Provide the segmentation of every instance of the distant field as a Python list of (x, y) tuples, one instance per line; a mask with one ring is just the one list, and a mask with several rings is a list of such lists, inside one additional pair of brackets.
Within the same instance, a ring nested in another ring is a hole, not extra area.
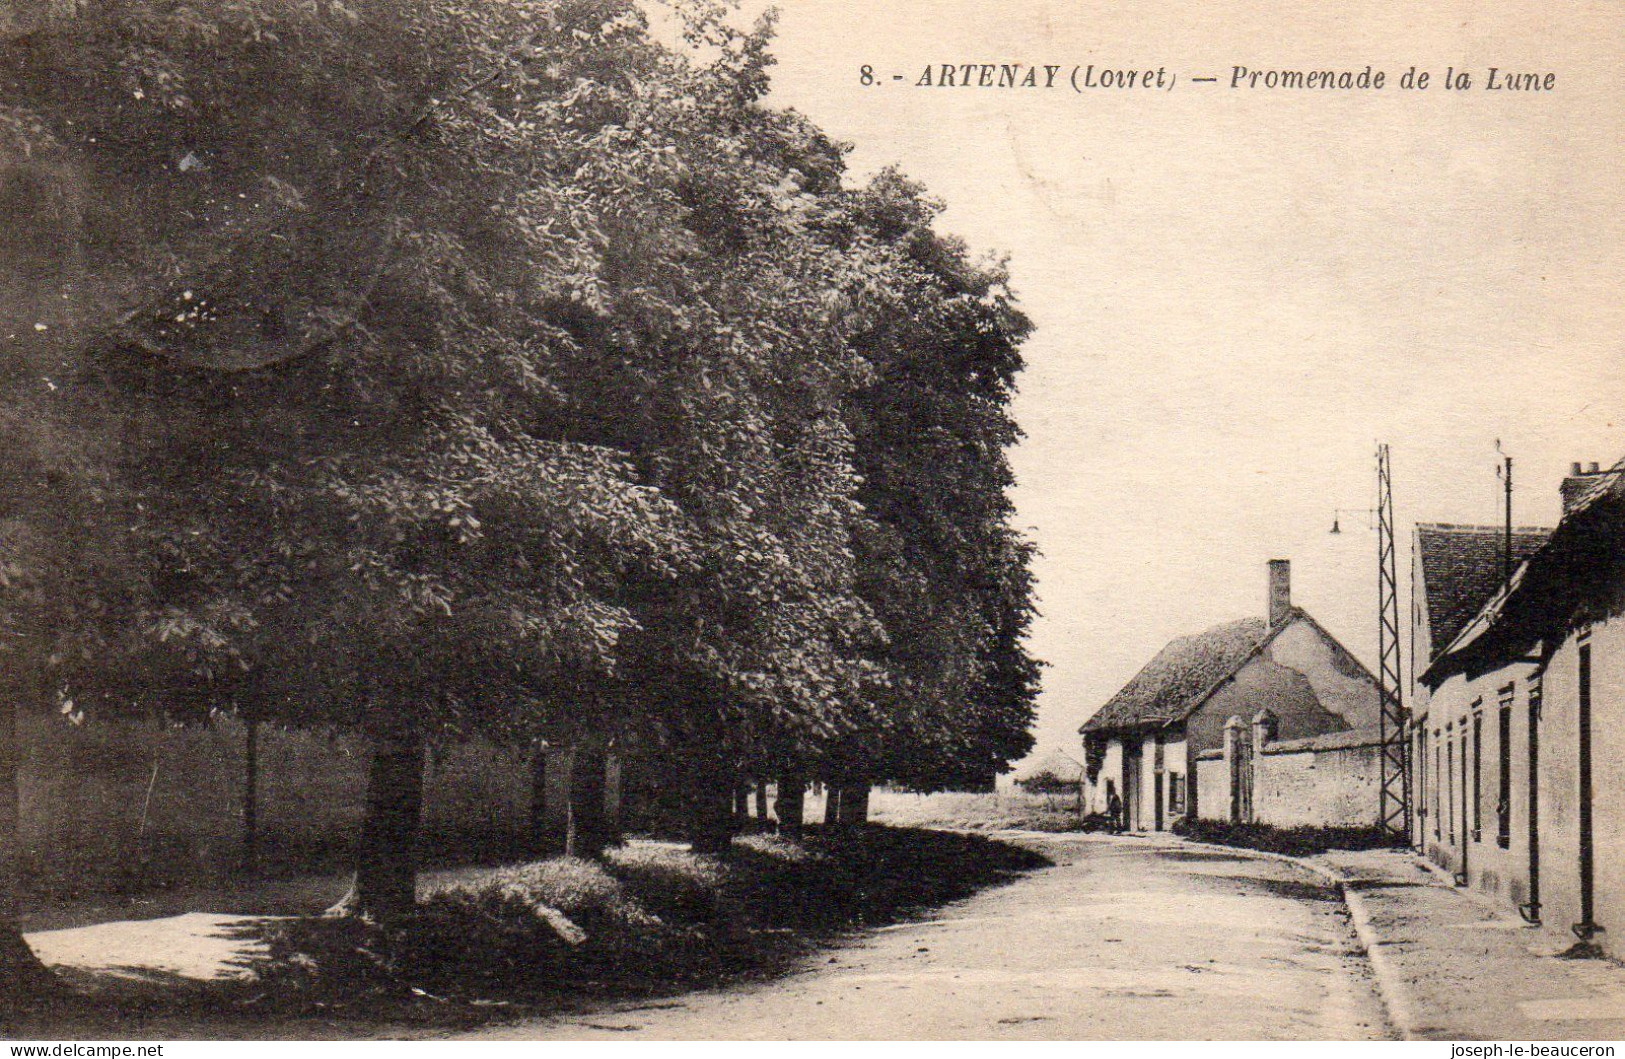
[(1004, 791), (982, 794), (956, 793), (917, 794), (877, 789), (871, 797), (871, 820), (896, 826), (935, 827), (976, 830), (1024, 829), (1056, 832), (1081, 829), (1075, 796), (1032, 794), (1016, 791)]

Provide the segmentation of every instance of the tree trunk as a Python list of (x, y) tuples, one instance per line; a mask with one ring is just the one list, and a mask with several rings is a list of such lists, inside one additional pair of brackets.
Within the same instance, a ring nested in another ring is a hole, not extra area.
[(754, 792), (754, 810), (757, 820), (766, 821), (769, 817), (767, 783), (763, 780), (759, 780), (755, 783)]
[(842, 825), (861, 825), (867, 823), (870, 791), (870, 784), (863, 782), (849, 782), (842, 785), (840, 792), (838, 819)]
[(825, 792), (824, 823), (826, 827), (837, 825), (840, 821), (841, 788), (837, 783), (828, 782), (824, 784)]
[(748, 785), (739, 784), (735, 787), (733, 798), (733, 811), (735, 816), (741, 820), (749, 819), (749, 802), (750, 794)]
[(56, 985), (56, 980), (29, 947), (20, 932), (17, 919), (20, 908), (20, 850), (21, 846), (19, 772), (21, 752), (16, 688), (7, 688), (2, 694), (11, 701), (0, 702), (0, 999), (14, 1003), (22, 999), (47, 993)]
[(803, 832), (805, 803), (805, 783), (799, 775), (785, 774), (780, 776), (775, 804), (779, 834), (788, 838), (799, 838)]
[(363, 824), (357, 850), (356, 870), (349, 894), (330, 910), (328, 915), (353, 915), (380, 921), (410, 914), (416, 907), (417, 841), (423, 802), (425, 747), (421, 736), (411, 735), (380, 743), (375, 749), (369, 773)]
[(719, 854), (729, 851), (738, 824), (732, 813), (728, 788), (721, 786), (702, 786), (690, 794), (690, 842), (693, 852)]
[(611, 749), (606, 754), (604, 780), (604, 799), (605, 829), (611, 845), (623, 844), (627, 817), (625, 800), (627, 795), (626, 784), (628, 774), (627, 761)]
[(533, 751), (529, 816), (529, 851), (532, 856), (539, 859), (559, 854), (564, 850), (560, 833), (553, 823), (549, 794), (553, 771), (563, 771), (567, 781), (569, 774), (568, 759), (544, 743), (538, 743)]
[(243, 713), (245, 725), (245, 771), (243, 795), (243, 871), (249, 875), (256, 875), (258, 864), (258, 803), (259, 771), (258, 747), (259, 725), (256, 706), (249, 706)]
[(567, 856), (589, 858), (598, 856), (612, 840), (605, 810), (606, 751), (599, 747), (579, 745), (573, 749), (570, 776), (565, 851)]

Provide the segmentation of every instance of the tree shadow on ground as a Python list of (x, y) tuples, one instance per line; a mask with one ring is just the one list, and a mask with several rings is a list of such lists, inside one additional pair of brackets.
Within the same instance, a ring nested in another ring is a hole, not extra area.
[(1186, 850), (1158, 850), (1158, 859), (1176, 862), (1208, 862), (1241, 863), (1254, 859), (1243, 853), (1224, 853)]
[(820, 948), (859, 930), (899, 922), (1052, 863), (1026, 848), (978, 835), (868, 825), (835, 829), (810, 828), (800, 843), (760, 834), (739, 838), (726, 857), (703, 857), (671, 844), (638, 843), (592, 862), (562, 858), (490, 870), (428, 895), (410, 922), (381, 927), (351, 919), (293, 918), (247, 923), (233, 929), (245, 943), (263, 946), (265, 955), (249, 960), (242, 980), (206, 983), (160, 976), (69, 975), (67, 995), (43, 1006), (0, 1016), (0, 1033), (13, 1037), (78, 1036), (223, 1038), (409, 1036), (545, 1014), (589, 1011), (617, 1002), (649, 999), (792, 972)]
[(1341, 894), (1337, 887), (1324, 882), (1316, 882), (1294, 879), (1282, 879), (1245, 875), (1209, 875), (1206, 879), (1239, 884), (1292, 900), (1322, 902), (1342, 902)]

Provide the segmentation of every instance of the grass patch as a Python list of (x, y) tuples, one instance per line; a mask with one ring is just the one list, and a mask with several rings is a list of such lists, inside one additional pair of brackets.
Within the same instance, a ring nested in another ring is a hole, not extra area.
[(837, 832), (812, 829), (802, 844), (760, 834), (738, 839), (726, 858), (701, 856), (667, 843), (637, 842), (592, 861), (560, 858), (470, 874), (427, 895), (412, 923), (388, 931), (352, 921), (304, 919), (269, 922), (262, 927), (272, 955), (245, 992), (260, 1010), (376, 1018), (382, 1009), (405, 1021), (427, 1019), (439, 1022), (533, 1013), (610, 999), (648, 997), (781, 971), (847, 930), (897, 921), (1049, 863), (1036, 853), (973, 835), (872, 826)]
[(1404, 843), (1377, 827), (1303, 827), (1281, 828), (1259, 823), (1244, 824), (1209, 820), (1181, 820), (1174, 827), (1175, 833), (1197, 841), (1297, 856), (1308, 856), (1335, 850), (1361, 850), (1399, 847)]

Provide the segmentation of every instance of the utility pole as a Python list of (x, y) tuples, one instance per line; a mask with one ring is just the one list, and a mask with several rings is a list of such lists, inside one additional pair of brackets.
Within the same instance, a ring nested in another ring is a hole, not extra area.
[(1387, 833), (1408, 839), (1410, 832), (1410, 778), (1408, 764), (1407, 716), (1402, 697), (1394, 514), (1393, 510), (1391, 461), (1388, 444), (1378, 444), (1377, 455), (1378, 496), (1377, 513), (1378, 544), (1379, 662), (1379, 739), (1381, 747), (1379, 820)]
[[(1514, 567), (1512, 504), (1513, 494), (1513, 459), (1503, 452), (1503, 467), (1499, 469), (1504, 484), (1504, 547), (1503, 562), (1504, 584), (1510, 584)], [(1500, 443), (1498, 439), (1496, 449), (1500, 452)]]

